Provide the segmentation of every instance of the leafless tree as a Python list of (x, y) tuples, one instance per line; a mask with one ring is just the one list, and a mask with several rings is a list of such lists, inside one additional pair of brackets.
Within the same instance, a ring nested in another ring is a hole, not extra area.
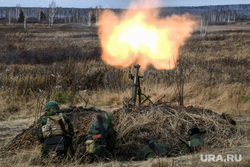
[(49, 5), (48, 11), (49, 13), (49, 27), (52, 27), (55, 19), (56, 7), (56, 2), (53, 0), (52, 1)]
[(88, 26), (91, 26), (91, 20), (92, 14), (92, 10), (89, 10), (88, 13)]
[(36, 97), (37, 99), (37, 110), (35, 114), (35, 118), (34, 122), (37, 122), (39, 118), (40, 118), (42, 114), (42, 110), (44, 109), (45, 105), (45, 96), (43, 91), (42, 90), (41, 92), (39, 88), (40, 94), (39, 92)]
[(178, 96), (178, 102), (180, 106), (184, 106), (184, 77), (185, 69), (183, 63), (182, 57), (181, 55), (178, 61), (178, 65), (176, 71), (175, 77), (176, 83), (177, 92)]
[(98, 24), (98, 20), (100, 11), (100, 8), (97, 6), (96, 5), (95, 12), (95, 17), (96, 21), (95, 19), (96, 22), (94, 23)]
[(203, 38), (206, 36), (207, 29), (208, 25), (208, 19), (205, 17), (201, 17), (200, 22), (200, 37)]
[(16, 7), (16, 20), (18, 20), (20, 13), (20, 4), (17, 4)]
[(235, 9), (232, 14), (233, 14), (233, 22), (235, 22), (237, 13)]
[(41, 12), (41, 8), (39, 8), (38, 11), (38, 15), (37, 16), (38, 22), (40, 22)]
[(77, 9), (75, 11), (75, 21), (76, 23), (80, 23), (80, 11), (81, 10)]
[(232, 14), (231, 10), (228, 10), (227, 13), (227, 21), (228, 23), (231, 22), (231, 18)]
[(27, 27), (27, 16), (28, 18), (27, 14), (27, 10), (24, 10), (24, 29), (28, 28)]
[(226, 22), (227, 20), (227, 11), (223, 11), (225, 10), (221, 11), (219, 15), (220, 21), (221, 22)]
[(11, 19), (13, 15), (11, 8), (9, 8), (8, 11), (8, 15), (9, 25), (11, 23)]
[(218, 11), (214, 9), (214, 10), (211, 11), (210, 15), (210, 19), (212, 22), (216, 22), (217, 20)]
[(27, 16), (30, 18), (36, 18), (37, 17), (37, 13), (38, 9), (36, 8), (30, 8), (26, 9), (27, 11)]
[[(71, 23), (72, 13), (73, 12), (72, 9), (68, 9), (70, 10), (67, 10), (66, 18), (68, 18), (68, 23)], [(66, 20), (65, 18), (65, 22), (66, 24)]]

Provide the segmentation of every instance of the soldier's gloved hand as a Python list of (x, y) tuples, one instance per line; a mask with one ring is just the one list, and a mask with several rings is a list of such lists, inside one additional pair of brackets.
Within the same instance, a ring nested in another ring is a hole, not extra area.
[(66, 140), (71, 140), (72, 142), (72, 135), (71, 137), (69, 133), (64, 133), (63, 136), (64, 136)]

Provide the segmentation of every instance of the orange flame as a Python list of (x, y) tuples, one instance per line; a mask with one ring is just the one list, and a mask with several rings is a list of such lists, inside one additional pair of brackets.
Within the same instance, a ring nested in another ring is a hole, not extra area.
[(127, 67), (135, 63), (139, 63), (144, 70), (150, 63), (157, 69), (171, 69), (175, 67), (179, 52), (179, 48), (183, 45), (185, 41), (191, 34), (196, 25), (195, 21), (191, 19), (186, 15), (179, 16), (175, 15), (162, 19), (157, 18), (157, 12), (151, 9), (146, 9), (142, 10), (138, 9), (131, 9), (124, 12), (120, 17), (110, 10), (106, 10), (101, 14), (99, 22), (99, 37), (101, 42), (102, 52), (102, 58), (107, 64), (118, 67)]

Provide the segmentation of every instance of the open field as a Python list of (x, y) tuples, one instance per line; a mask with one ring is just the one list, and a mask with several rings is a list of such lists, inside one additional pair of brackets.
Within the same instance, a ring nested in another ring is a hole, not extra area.
[(208, 26), (207, 32), (225, 31), (249, 31), (250, 29), (249, 27), (250, 23), (248, 22), (242, 22), (244, 23), (240, 23), (229, 25), (212, 25)]
[[(33, 123), (36, 118), (40, 116), (47, 100), (57, 100), (62, 108), (71, 105), (90, 107), (94, 106), (111, 111), (123, 106), (131, 97), (131, 90), (132, 80), (128, 78), (129, 71), (133, 71), (133, 67), (118, 69), (108, 66), (100, 59), (101, 53), (96, 27), (90, 27), (80, 24), (56, 25), (49, 29), (47, 25), (33, 24), (28, 24), (26, 30), (22, 29), (22, 25), (13, 25), (0, 26), (0, 135), (0, 147), (7, 143), (10, 139)], [(182, 48), (179, 63), (175, 69), (158, 71), (151, 67), (141, 73), (143, 79), (141, 84), (143, 93), (151, 96), (151, 100), (155, 102), (165, 95), (160, 101), (173, 105), (178, 105), (178, 93), (177, 84), (181, 77), (184, 84), (184, 105), (210, 109), (219, 113), (225, 112), (234, 118), (240, 126), (245, 128), (249, 133), (250, 112), (250, 24), (238, 25), (215, 25), (209, 26), (205, 37), (201, 38), (199, 32), (195, 32)], [(241, 165), (247, 165), (249, 161), (249, 137), (248, 142), (242, 141), (243, 146), (235, 147), (232, 153), (244, 152), (247, 157)], [(36, 155), (40, 153), (37, 148), (23, 153), (19, 153), (12, 159), (26, 157), (30, 154)], [(191, 161), (179, 160), (176, 166), (194, 166)], [(158, 165), (156, 159), (151, 162), (137, 162), (144, 164), (134, 166)], [(112, 162), (106, 166), (124, 166), (118, 162)], [(28, 162), (17, 161), (25, 166), (29, 166)], [(198, 161), (194, 161), (199, 165), (204, 165)], [(172, 159), (165, 160), (172, 163)], [(221, 150), (213, 150), (217, 153)], [(10, 165), (5, 160), (5, 164)], [(221, 164), (227, 166), (231, 164)], [(178, 73), (181, 69), (182, 74)]]

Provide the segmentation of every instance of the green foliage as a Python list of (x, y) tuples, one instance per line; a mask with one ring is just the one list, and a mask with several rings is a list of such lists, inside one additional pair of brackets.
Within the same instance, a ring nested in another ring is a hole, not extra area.
[(241, 98), (244, 103), (248, 102), (249, 100), (250, 102), (250, 95), (244, 95), (246, 96), (242, 96)]
[(24, 14), (22, 10), (21, 11), (19, 15), (18, 21), (19, 23), (23, 23), (24, 21)]
[(67, 93), (69, 94), (59, 91), (55, 93), (55, 101), (57, 101), (59, 103), (64, 104), (69, 102), (72, 101), (73, 97), (73, 94), (71, 93)]
[(42, 10), (40, 13), (40, 19), (42, 23), (44, 23), (46, 19), (46, 16)]

